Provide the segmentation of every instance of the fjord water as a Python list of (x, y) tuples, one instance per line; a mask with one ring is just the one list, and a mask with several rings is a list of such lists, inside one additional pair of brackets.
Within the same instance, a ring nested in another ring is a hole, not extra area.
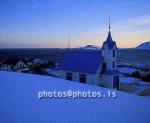
[(137, 64), (150, 65), (150, 50), (135, 49), (120, 49), (119, 51), (118, 49), (117, 60), (119, 62), (123, 62), (131, 64)]
[[(48, 48), (42, 49), (38, 48), (36, 49), (0, 49), (0, 59), (15, 58), (37, 58), (51, 60), (53, 61), (60, 62), (63, 60), (64, 56), (64, 53), (68, 50), (64, 49)], [(122, 63), (137, 64), (150, 65), (150, 50), (133, 49), (119, 49), (118, 52), (117, 57), (117, 61)], [(92, 53), (92, 50), (91, 51)]]

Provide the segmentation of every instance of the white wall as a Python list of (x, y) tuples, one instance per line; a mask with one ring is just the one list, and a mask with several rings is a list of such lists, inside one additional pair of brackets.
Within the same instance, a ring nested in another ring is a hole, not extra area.
[(98, 74), (86, 74), (87, 80), (86, 84), (87, 83), (88, 84), (92, 84), (96, 85), (98, 80), (97, 75)]
[(100, 85), (108, 88), (113, 88), (113, 76), (111, 75), (100, 75), (100, 83), (101, 81)]
[[(115, 75), (110, 75), (96, 74), (86, 74), (86, 83), (88, 84), (92, 84), (100, 86), (103, 86), (109, 88), (113, 88), (113, 76)], [(79, 73), (77, 72), (71, 72), (73, 74), (73, 80), (72, 81), (80, 82), (79, 81)], [(60, 74), (60, 78), (66, 79), (66, 72), (70, 72), (70, 71), (60, 71), (59, 76)], [(118, 73), (117, 75), (119, 75)]]
[[(90, 74), (84, 73), (82, 74), (86, 74), (86, 83), (88, 84), (92, 84), (99, 85), (99, 76), (98, 78), (99, 74)], [(71, 72), (73, 75), (73, 81), (79, 82), (79, 74), (81, 74), (77, 72), (65, 71), (60, 71), (60, 78), (66, 79), (66, 72)]]
[[(102, 49), (102, 55), (104, 58), (104, 62), (107, 63), (107, 69), (112, 70), (113, 69), (117, 69), (115, 68), (117, 67), (113, 68), (113, 63), (111, 62), (115, 61), (116, 63), (116, 57), (117, 53), (116, 55), (117, 52), (114, 47), (111, 51), (110, 49), (109, 49), (107, 45), (105, 45), (105, 49)], [(115, 57), (113, 57), (113, 49), (115, 50)], [(116, 66), (116, 65), (115, 64), (115, 66)]]

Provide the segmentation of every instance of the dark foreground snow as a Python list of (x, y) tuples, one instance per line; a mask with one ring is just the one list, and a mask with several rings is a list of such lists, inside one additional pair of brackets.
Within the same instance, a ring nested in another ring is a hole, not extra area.
[(70, 99), (38, 99), (37, 91), (46, 90), (48, 91), (53, 90), (61, 91), (68, 90), (75, 90), (86, 91), (90, 90), (97, 91), (106, 91), (109, 89), (106, 89), (90, 85), (86, 85), (68, 81), (56, 78), (45, 76), (36, 75), (19, 73), (7, 72), (0, 72), (0, 123), (146, 123), (150, 122), (150, 116), (149, 118), (150, 110), (150, 98), (141, 97), (121, 92), (118, 92), (118, 97), (115, 99), (74, 99), (76, 100)]

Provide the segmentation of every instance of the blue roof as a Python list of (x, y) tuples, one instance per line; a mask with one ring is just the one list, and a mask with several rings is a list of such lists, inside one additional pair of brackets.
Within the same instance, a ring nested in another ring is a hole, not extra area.
[(61, 64), (60, 67), (61, 70), (70, 71), (76, 72), (89, 73), (96, 73), (103, 61), (103, 59), (102, 54), (100, 50), (96, 51), (70, 51), (66, 53), (64, 60)]
[(116, 43), (117, 42), (113, 41), (110, 30), (108, 33), (108, 35), (106, 40), (103, 44), (102, 49), (104, 49), (105, 44), (107, 44), (109, 48), (109, 49), (113, 49), (114, 45), (116, 49), (117, 47), (116, 48)]
[(103, 70), (101, 73), (101, 74), (110, 75), (120, 74), (120, 72), (116, 69), (114, 70)]

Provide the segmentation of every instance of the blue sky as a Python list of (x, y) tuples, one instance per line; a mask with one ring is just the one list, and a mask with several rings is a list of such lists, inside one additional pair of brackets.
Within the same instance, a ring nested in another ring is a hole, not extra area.
[(150, 40), (150, 15), (149, 11), (150, 5), (150, 0), (0, 0), (0, 35), (0, 48), (24, 48), (39, 47), (43, 48), (56, 47), (67, 47), (67, 36), (69, 32), (71, 39), (71, 47), (78, 47), (89, 44), (101, 46), (103, 41), (105, 40), (108, 32), (108, 15), (111, 14), (111, 19), (112, 33), (113, 39), (117, 41), (118, 46), (122, 48), (129, 47), (134, 47), (143, 42)]

